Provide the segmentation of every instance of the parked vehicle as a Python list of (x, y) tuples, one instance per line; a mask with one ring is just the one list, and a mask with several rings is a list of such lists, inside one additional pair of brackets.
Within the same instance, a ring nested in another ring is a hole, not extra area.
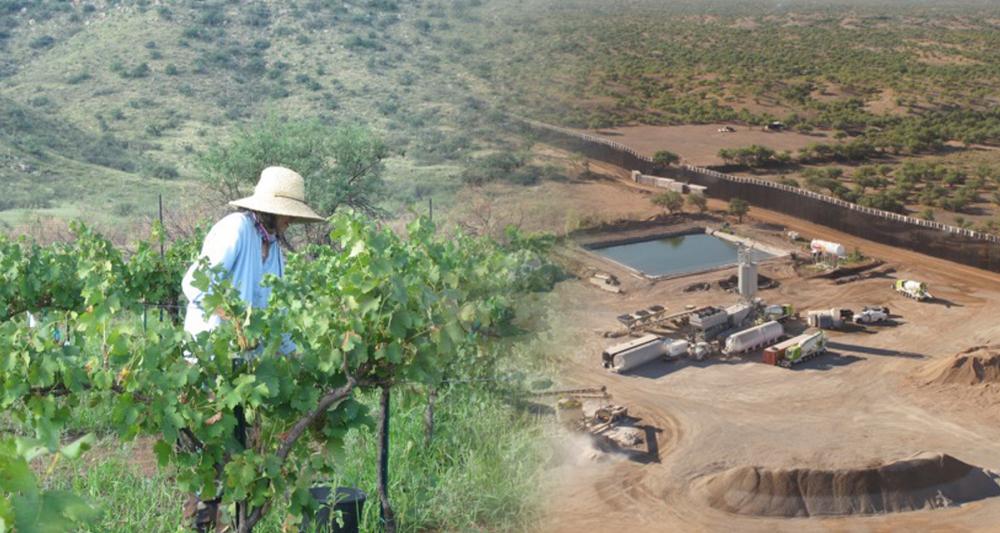
[(781, 337), (784, 333), (783, 325), (776, 321), (772, 321), (732, 334), (727, 338), (723, 349), (723, 353), (730, 355), (744, 352), (771, 345)]
[(860, 313), (855, 314), (853, 319), (856, 324), (871, 324), (883, 322), (889, 318), (889, 308), (880, 306), (878, 307), (864, 307)]
[(846, 257), (846, 248), (841, 244), (817, 239), (813, 239), (810, 243), (810, 249), (813, 254), (817, 253), (825, 255), (829, 255), (839, 257)]
[(825, 333), (820, 330), (814, 330), (779, 343), (764, 350), (763, 355), (763, 362), (767, 364), (788, 367), (810, 359), (826, 351), (826, 340)]
[(931, 294), (927, 290), (927, 285), (923, 282), (912, 280), (896, 280), (893, 286), (896, 291), (910, 298), (920, 301), (926, 300), (932, 298)]
[[(602, 354), (602, 363), (605, 368), (617, 373), (626, 372), (668, 354), (670, 347), (675, 341), (664, 339), (656, 335), (649, 334), (608, 348)], [(682, 341), (686, 344), (680, 354), (686, 349), (687, 341)], [(672, 351), (678, 351), (675, 346)]]
[(854, 313), (850, 309), (836, 308), (832, 308), (828, 310), (818, 310), (808, 311), (807, 316), (807, 325), (822, 329), (841, 329), (847, 323), (852, 322)]

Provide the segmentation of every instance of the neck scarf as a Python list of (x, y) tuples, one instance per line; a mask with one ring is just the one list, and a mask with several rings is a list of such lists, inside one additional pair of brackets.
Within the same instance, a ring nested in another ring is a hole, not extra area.
[(253, 222), (255, 227), (261, 238), (265, 243), (269, 245), (278, 239), (277, 237), (269, 232), (267, 230), (255, 212), (249, 212), (250, 217)]

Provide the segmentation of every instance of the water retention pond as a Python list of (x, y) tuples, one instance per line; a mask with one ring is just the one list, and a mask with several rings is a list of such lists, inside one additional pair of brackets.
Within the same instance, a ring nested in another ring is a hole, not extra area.
[[(592, 248), (593, 252), (651, 277), (671, 276), (705, 271), (736, 264), (738, 247), (736, 243), (706, 233), (695, 233), (624, 244)], [(761, 261), (775, 256), (754, 248), (750, 254), (755, 261)]]

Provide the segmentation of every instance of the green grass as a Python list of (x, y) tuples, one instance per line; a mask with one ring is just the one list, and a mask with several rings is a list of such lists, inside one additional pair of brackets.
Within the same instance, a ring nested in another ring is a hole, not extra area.
[[(506, 395), (467, 385), (458, 385), (441, 393), (437, 403), (435, 439), (429, 447), (424, 444), (423, 412), (425, 407), (424, 396), (401, 388), (395, 391), (391, 424), (390, 493), (401, 531), (523, 531), (537, 516), (537, 488), (545, 451), (540, 420), (513, 407)], [(102, 509), (101, 519), (86, 530), (92, 532), (125, 533), (134, 531), (177, 532), (185, 496), (174, 489), (169, 473), (150, 467), (149, 441), (122, 443), (109, 433), (108, 413), (81, 409), (70, 430), (103, 434), (98, 446), (76, 461), (61, 462), (47, 481), (50, 487), (71, 490), (85, 496)], [(369, 495), (361, 525), (362, 531), (378, 531), (379, 509), (375, 482), (376, 436), (373, 430), (352, 430), (346, 441), (342, 469), (334, 485), (359, 487)], [(284, 516), (280, 502), (278, 507), (257, 531), (280, 532)], [(370, 394), (364, 398), (373, 410), (377, 407), (377, 398)]]
[(158, 532), (177, 531), (182, 521), (182, 509), (186, 496), (173, 489), (169, 476), (158, 471), (148, 478), (134, 463), (134, 450), (143, 444), (121, 444), (111, 436), (102, 440), (98, 446), (73, 463), (63, 462), (47, 480), (51, 487), (72, 491), (86, 498), (101, 511), (100, 520), (86, 530), (94, 532), (124, 532), (141, 531)]

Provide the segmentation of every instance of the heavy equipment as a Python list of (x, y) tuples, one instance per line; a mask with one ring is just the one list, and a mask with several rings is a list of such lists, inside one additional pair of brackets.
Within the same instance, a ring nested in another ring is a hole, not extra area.
[(779, 343), (764, 350), (762, 360), (766, 364), (789, 367), (812, 358), (826, 352), (826, 338), (824, 332), (820, 330), (814, 330)]
[(896, 280), (893, 286), (894, 290), (910, 298), (921, 301), (933, 298), (927, 290), (927, 285), (923, 282), (912, 280)]

